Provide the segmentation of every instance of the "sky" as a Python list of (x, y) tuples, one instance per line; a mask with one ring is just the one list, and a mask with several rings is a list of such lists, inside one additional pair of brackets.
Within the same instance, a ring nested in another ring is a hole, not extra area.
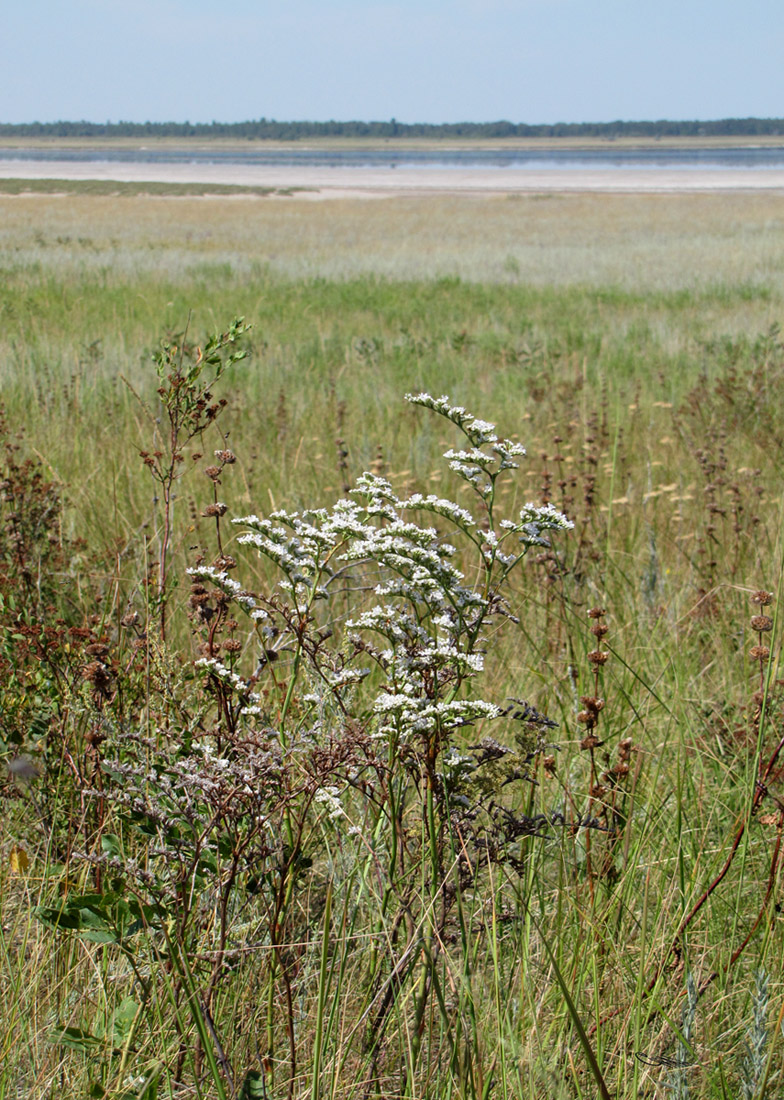
[(509, 121), (535, 123), (653, 119), (713, 119), (729, 117), (784, 117), (784, 4), (779, 0), (312, 0), (5, 0), (0, 11), (0, 122), (72, 120), (192, 121), (396, 119), (403, 122)]

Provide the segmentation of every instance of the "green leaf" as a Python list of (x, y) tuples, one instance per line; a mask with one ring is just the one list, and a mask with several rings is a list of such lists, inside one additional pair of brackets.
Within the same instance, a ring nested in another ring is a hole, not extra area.
[(127, 996), (115, 1010), (112, 1022), (112, 1036), (114, 1045), (120, 1047), (126, 1043), (130, 1035), (140, 1007), (134, 999)]
[(97, 1037), (88, 1032), (76, 1027), (56, 1028), (52, 1034), (52, 1042), (56, 1045), (64, 1046), (85, 1053), (91, 1053), (101, 1045), (101, 1040)]
[(103, 943), (120, 942), (123, 937), (124, 927), (130, 923), (131, 912), (126, 901), (115, 893), (108, 891), (103, 894), (72, 895), (61, 907), (38, 906), (34, 910), (34, 914), (39, 921), (48, 926), (59, 930), (72, 931), (91, 942)]
[(266, 1090), (263, 1076), (260, 1071), (252, 1070), (247, 1073), (240, 1090), (239, 1096), (239, 1100), (267, 1100)]
[(83, 927), (81, 916), (79, 911), (72, 912), (67, 909), (56, 907), (37, 906), (34, 910), (35, 917), (42, 923), (53, 928), (66, 930), (81, 931)]
[(122, 858), (122, 848), (119, 838), (113, 834), (104, 834), (101, 838), (101, 848), (105, 855), (116, 858)]

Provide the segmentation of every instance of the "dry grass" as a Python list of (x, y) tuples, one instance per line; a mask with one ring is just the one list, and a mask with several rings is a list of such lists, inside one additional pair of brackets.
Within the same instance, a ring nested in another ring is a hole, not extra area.
[[(193, 306), (193, 336), (237, 311), (253, 323), (252, 356), (232, 373), (224, 421), (236, 457), (221, 487), (231, 515), (328, 503), (342, 492), (336, 438), (345, 440), (350, 478), (377, 462), (401, 495), (416, 489), (468, 500), (437, 455), (454, 442), (437, 422), (412, 417), (400, 399), (405, 390), (446, 391), (529, 446), (519, 477), (497, 503), (510, 516), (526, 501), (549, 497), (577, 522), (551, 553), (532, 554), (509, 596), (520, 622), (487, 645), (488, 691), (494, 700), (520, 694), (558, 720), (556, 768), (526, 794), (532, 811), (565, 807), (574, 828), (526, 842), (523, 870), (466, 895), (468, 950), (444, 944), (443, 1003), (430, 1019), (417, 1096), (482, 1097), (448, 1059), (445, 1044), (476, 1013), (480, 1023), (465, 1062), (496, 1078), (492, 1095), (508, 1100), (572, 1099), (596, 1094), (542, 944), (547, 935), (618, 1100), (652, 1100), (670, 1090), (687, 966), (705, 986), (696, 1022), (698, 1063), (688, 1075), (693, 1100), (738, 1096), (754, 969), (772, 974), (769, 1045), (778, 1074), (782, 883), (771, 797), (753, 814), (758, 748), (769, 758), (784, 717), (780, 660), (782, 388), (784, 345), (770, 326), (781, 314), (782, 199), (767, 195), (490, 199), (397, 199), (374, 203), (135, 198), (7, 199), (0, 202), (5, 281), (0, 297), (0, 366), (12, 448), (18, 426), (27, 430), (19, 457), (38, 455), (66, 499), (53, 543), (68, 614), (101, 630), (131, 607), (141, 607), (160, 532), (160, 505), (137, 448), (154, 449), (164, 437), (118, 378), (123, 374), (155, 401), (148, 353), (161, 329), (181, 326)], [(157, 970), (161, 992), (123, 1061), (106, 1041), (92, 1056), (52, 1043), (56, 1026), (99, 1028), (133, 983), (113, 948), (67, 938), (34, 919), (35, 903), (61, 904), (62, 867), (48, 865), (33, 804), (11, 800), (0, 865), (0, 1011), (11, 1037), (0, 1049), (0, 1097), (83, 1097), (100, 1078), (110, 1099), (151, 1097), (125, 1079), (176, 1066), (181, 1033), (195, 1046), (193, 1026), (173, 1019), (164, 967)], [(371, 893), (352, 933), (335, 932), (335, 986), (320, 982), (324, 851), (292, 906), (291, 941), (309, 943), (297, 965), (297, 1026), (302, 1055), (296, 1094), (305, 1097), (319, 990), (336, 999), (322, 1095), (360, 1096), (359, 1030), (370, 945), (390, 950), (386, 904), (341, 835), (328, 852), (335, 894), (332, 922), (347, 921), (362, 888)], [(12, 606), (3, 621), (2, 751), (15, 754), (50, 712), (81, 746), (81, 722), (102, 716), (83, 675), (90, 667), (68, 643), (25, 660)], [(216, 1020), (238, 1073), (258, 1065), (270, 1039), (283, 1051), (279, 981), (269, 967), (269, 946), (249, 919), (257, 887), (252, 880), (236, 915), (238, 936), (254, 936), (245, 964), (226, 972)], [(576, 818), (597, 810), (579, 706), (581, 694), (603, 696), (596, 767), (615, 767), (625, 738), (633, 738), (631, 774), (619, 781), (635, 802), (618, 822), (617, 866), (600, 863), (604, 834), (577, 829)], [(191, 714), (211, 711), (190, 675), (195, 643), (185, 581), (172, 594), (171, 670), (153, 654), (164, 722), (184, 698)], [(177, 491), (172, 569), (180, 575), (200, 546), (211, 557), (215, 525), (203, 512), (213, 485), (201, 468), (224, 439), (214, 436)], [(776, 590), (765, 720), (755, 717), (761, 665), (753, 660), (752, 590)], [(587, 659), (591, 606), (606, 608), (608, 660), (598, 687)], [(145, 669), (127, 686), (131, 721), (153, 720)], [(268, 574), (231, 542), (242, 583), (263, 589)], [(54, 652), (74, 674), (70, 698), (44, 672)], [(14, 872), (9, 854), (16, 843), (31, 853), (28, 876)], [(719, 881), (739, 821), (749, 822), (736, 858)], [(389, 1073), (410, 1058), (402, 1040), (386, 1054)], [(73, 554), (57, 541), (72, 529), (89, 547)], [(707, 890), (711, 895), (681, 936), (683, 918)], [(404, 1001), (395, 1025), (406, 1036), (413, 1002)], [(111, 625), (109, 643), (125, 662), (121, 629)], [(10, 541), (4, 569), (17, 568), (18, 545)], [(0, 534), (17, 524), (6, 500)], [(258, 648), (250, 641), (241, 668), (254, 666)], [(286, 677), (292, 664), (285, 648), (275, 668)], [(768, 778), (773, 799), (782, 796), (779, 774)], [(421, 279), (460, 271), (466, 281)], [(775, 878), (770, 905), (764, 895), (771, 865)], [(749, 933), (749, 946), (734, 963), (730, 956)], [(202, 1096), (220, 1095), (202, 1076)], [(89, 868), (74, 887), (88, 889)]]
[(385, 278), (403, 279), (454, 276), (469, 280), (550, 285), (613, 285), (632, 290), (671, 290), (716, 284), (765, 286), (778, 297), (784, 284), (784, 195), (727, 193), (716, 195), (540, 195), (505, 197), (405, 197), (363, 202), (339, 199), (309, 204), (296, 199), (209, 198), (17, 197), (0, 199), (0, 246), (5, 267), (41, 270), (62, 276), (82, 269), (112, 280), (140, 274), (176, 278), (188, 274), (195, 263), (229, 264), (238, 276), (266, 271), (289, 278), (313, 277), (342, 279), (369, 273)]

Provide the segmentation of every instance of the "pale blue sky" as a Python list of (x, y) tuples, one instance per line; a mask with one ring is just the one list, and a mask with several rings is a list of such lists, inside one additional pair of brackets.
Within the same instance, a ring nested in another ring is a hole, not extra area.
[(471, 0), (121, 0), (4, 0), (0, 18), (0, 122), (60, 119), (234, 121), (263, 117), (280, 119), (390, 119), (427, 122), (506, 119), (529, 122), (784, 116), (784, 5), (781, 0)]

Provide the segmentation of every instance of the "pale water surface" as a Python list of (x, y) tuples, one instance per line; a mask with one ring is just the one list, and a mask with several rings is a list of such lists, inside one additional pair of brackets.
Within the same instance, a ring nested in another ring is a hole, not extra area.
[(328, 150), (303, 147), (266, 149), (262, 147), (205, 149), (182, 146), (123, 148), (77, 148), (52, 145), (45, 148), (0, 148), (0, 162), (54, 162), (78, 164), (223, 165), (274, 167), (369, 169), (399, 169), (566, 170), (648, 169), (652, 171), (695, 170), (784, 170), (784, 146), (777, 147), (701, 147), (553, 149), (428, 149)]

